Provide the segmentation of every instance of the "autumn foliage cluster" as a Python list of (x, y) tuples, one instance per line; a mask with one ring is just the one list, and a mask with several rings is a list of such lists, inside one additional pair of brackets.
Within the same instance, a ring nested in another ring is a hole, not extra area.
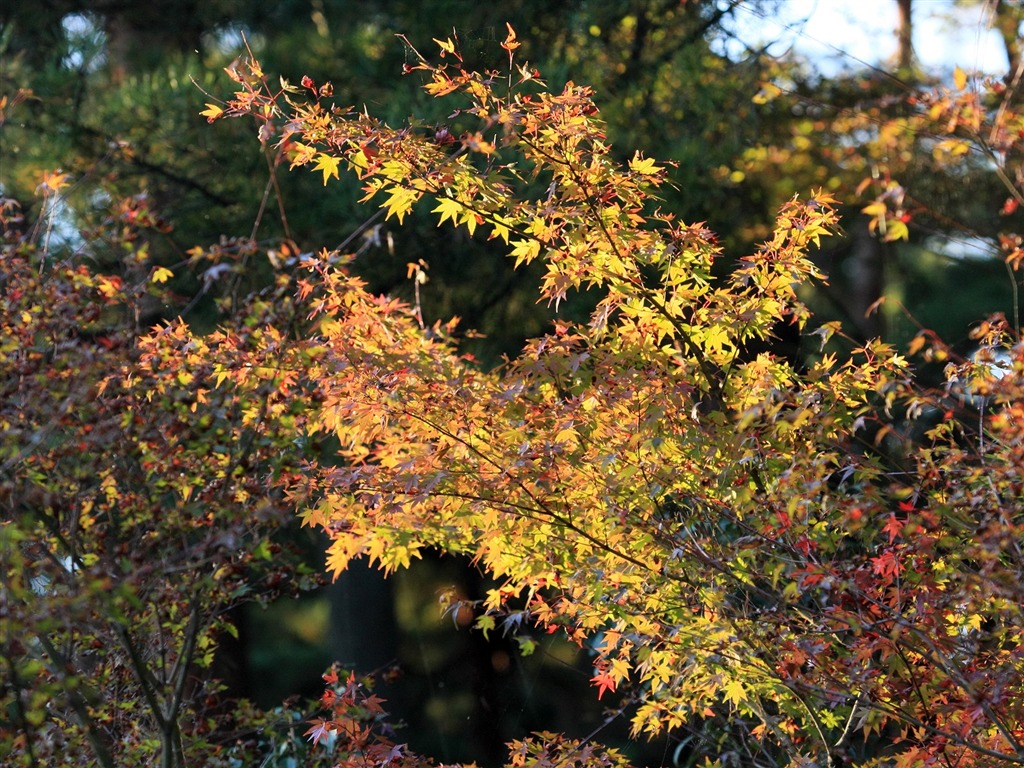
[[(570, 83), (555, 93), (515, 56), (519, 43), (509, 27), (505, 72), (468, 71), (453, 40), (439, 41), (439, 64), (418, 54), (407, 70), (453, 109), (449, 125), (392, 128), (362, 110), (332, 104), (330, 83), (272, 84), (253, 60), (228, 69), (239, 93), (203, 113), (211, 120), (246, 116), (294, 167), (307, 166), (327, 183), (347, 171), (397, 224), (417, 205), (428, 205), (440, 224), (503, 243), (515, 265), (542, 265), (538, 299), (557, 308), (576, 292), (593, 298), (588, 319), (560, 321), (499, 370), (486, 370), (459, 350), (455, 323), (426, 323), (419, 308), (369, 293), (338, 251), (295, 256), (269, 295), (257, 298), (235, 324), (204, 336), (178, 320), (137, 338), (107, 330), (135, 301), (129, 286), (70, 264), (50, 264), (23, 242), (3, 260), (3, 430), (18, 437), (4, 445), (0, 498), (14, 522), (3, 524), (8, 621), (19, 629), (3, 648), (7, 714), (1, 743), (32, 764), (42, 750), (77, 748), (113, 765), (128, 733), (152, 720), (165, 761), (200, 747), (228, 759), (214, 716), (180, 718), (222, 615), (257, 580), (274, 579), (272, 530), (290, 510), (330, 537), (326, 566), (335, 575), (361, 557), (392, 573), (429, 550), (468, 556), (495, 581), (485, 599), (470, 605), (479, 631), (509, 633), (529, 655), (539, 632), (563, 633), (592, 652), (594, 693), (618, 701), (638, 738), (668, 733), (697, 735), (710, 764), (972, 766), (1024, 763), (1024, 516), (1024, 355), (1017, 318), (991, 317), (977, 329), (978, 354), (962, 360), (925, 328), (906, 354), (878, 340), (856, 346), (832, 324), (818, 325), (801, 297), (802, 287), (823, 279), (812, 257), (839, 226), (835, 199), (819, 190), (782, 205), (771, 236), (747, 257), (726, 265), (712, 233), (657, 206), (671, 166), (640, 154), (616, 161), (589, 88)], [(373, 727), (383, 712), (357, 681), (333, 673), (308, 737), (338, 765), (418, 764), (422, 760)], [(1002, 159), (1017, 151), (1022, 119), (994, 87), (965, 83), (919, 103), (915, 119), (949, 135), (935, 150), (955, 157), (985, 133)], [(510, 765), (620, 765), (622, 755), (547, 734), (511, 745)], [(159, 574), (189, 571), (189, 589), (157, 579), (146, 547), (172, 537), (182, 558)], [(899, 236), (900, 200), (890, 193), (868, 210), (882, 236)], [(109, 600), (113, 619), (101, 627), (72, 619), (76, 605)], [(805, 334), (801, 359), (773, 352), (772, 339), (788, 327)], [(134, 624), (162, 626), (157, 647), (138, 647)], [(928, 361), (945, 365), (942, 382), (926, 385), (914, 370)], [(1008, 270), (1019, 268), (1020, 237), (1005, 235)], [(130, 707), (117, 707), (117, 691), (142, 690)], [(57, 601), (62, 619), (48, 622), (40, 606)], [(1021, 199), (1019, 181), (1004, 174), (1010, 199)], [(52, 399), (32, 400), (44, 377)]]
[[(3, 377), (0, 495), (4, 522), (0, 529), (3, 562), (2, 645), (4, 726), (0, 733), (0, 751), (21, 756), (25, 764), (116, 765), (159, 751), (168, 765), (180, 765), (224, 740), (222, 712), (212, 703), (219, 687), (199, 673), (210, 668), (219, 637), (236, 633), (229, 611), (246, 599), (268, 600), (318, 579), (274, 538), (293, 513), (270, 479), (299, 465), (292, 420), (301, 402), (275, 409), (269, 392), (214, 387), (218, 336), (198, 340), (171, 326), (142, 341), (134, 323), (143, 305), (165, 290), (160, 269), (140, 273), (138, 282), (91, 273), (85, 264), (51, 260), (34, 247), (34, 233), (19, 237), (20, 211), (11, 203), (3, 210), (7, 236), (0, 277), (4, 323), (0, 355)], [(156, 221), (128, 206), (94, 237), (108, 236), (140, 248)], [(272, 303), (253, 303), (239, 311), (252, 327), (239, 326), (233, 341), (238, 345), (253, 344), (270, 312), (280, 321), (290, 314), (286, 295)]]

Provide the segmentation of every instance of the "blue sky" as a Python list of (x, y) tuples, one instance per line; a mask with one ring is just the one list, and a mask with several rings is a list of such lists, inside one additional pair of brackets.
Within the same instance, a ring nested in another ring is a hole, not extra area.
[[(813, 62), (825, 74), (832, 74), (852, 63), (841, 51), (865, 63), (875, 65), (892, 58), (896, 49), (895, 31), (898, 23), (896, 0), (784, 0), (777, 16), (759, 17), (741, 8), (740, 33), (752, 42), (779, 39), (778, 53), (790, 46)], [(969, 72), (1003, 73), (1007, 65), (1002, 43), (996, 34), (989, 29), (986, 3), (978, 2), (972, 7), (958, 7), (954, 0), (914, 0), (914, 47), (920, 63), (930, 71), (952, 71), (954, 64)]]

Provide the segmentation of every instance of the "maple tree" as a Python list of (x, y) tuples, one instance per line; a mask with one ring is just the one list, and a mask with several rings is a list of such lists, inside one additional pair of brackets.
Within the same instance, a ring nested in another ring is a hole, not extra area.
[[(918, 386), (910, 361), (880, 340), (842, 350), (835, 323), (814, 328), (795, 287), (822, 278), (809, 255), (838, 227), (834, 200), (823, 191), (785, 203), (768, 240), (723, 277), (716, 276), (717, 241), (699, 225), (680, 224), (656, 205), (668, 168), (638, 153), (626, 165), (614, 162), (590, 89), (573, 84), (549, 93), (535, 70), (514, 60), (518, 41), (508, 28), (506, 72), (476, 72), (463, 67), (456, 39), (439, 40), (440, 64), (419, 55), (408, 71), (425, 73), (427, 93), (458, 101), (448, 126), (393, 128), (362, 111), (330, 105), (328, 83), (272, 86), (254, 60), (230, 73), (241, 87), (235, 98), (206, 112), (210, 118), (249, 115), (287, 151), (293, 166), (308, 166), (328, 184), (344, 168), (361, 178), (367, 196), (399, 223), (425, 197), (441, 223), (504, 242), (516, 265), (542, 263), (539, 297), (557, 307), (575, 290), (599, 297), (588, 322), (560, 321), (499, 371), (483, 371), (457, 349), (451, 324), (426, 325), (416, 309), (372, 294), (343, 268), (344, 254), (325, 251), (309, 261), (297, 295), (312, 325), (284, 358), (279, 338), (256, 350), (239, 345), (217, 377), (240, 389), (265, 387), (289, 370), (314, 404), (296, 423), (307, 435), (332, 435), (340, 446), (335, 460), (290, 477), (286, 487), (306, 523), (329, 533), (328, 568), (336, 574), (360, 556), (394, 572), (430, 549), (468, 555), (498, 583), (474, 609), (479, 630), (514, 632), (524, 653), (535, 647), (531, 628), (561, 632), (593, 649), (597, 693), (625, 692), (636, 736), (685, 729), (705, 739), (704, 753), (720, 761), (770, 765), (859, 763), (981, 765), (1024, 761), (1021, 676), (1020, 409), (1024, 370), (1017, 325), (995, 315), (977, 331), (986, 354), (951, 364), (943, 389)], [(820, 341), (820, 351), (799, 363), (761, 349), (781, 325), (795, 325)], [(323, 719), (314, 725), (313, 738), (344, 726)]]
[[(0, 745), (21, 763), (227, 763), (261, 752), (335, 765), (430, 762), (389, 737), (381, 704), (356, 678), (327, 674), (322, 717), (301, 726), (290, 709), (277, 718), (287, 735), (267, 745), (274, 720), (241, 703), (229, 715), (211, 708), (217, 689), (204, 674), (230, 605), (286, 588), (296, 576), (271, 536), (297, 505), (304, 522), (329, 534), (328, 568), (336, 574), (363, 556), (392, 573), (429, 550), (466, 555), (496, 580), (485, 600), (449, 607), (471, 612), (481, 633), (506, 632), (529, 654), (541, 632), (561, 632), (592, 652), (595, 695), (631, 717), (635, 734), (682, 733), (697, 755), (720, 764), (985, 765), (1022, 762), (1021, 410), (1024, 369), (1017, 320), (994, 315), (975, 330), (980, 353), (963, 360), (925, 328), (907, 353), (947, 365), (942, 387), (925, 389), (910, 360), (879, 340), (857, 347), (830, 324), (815, 328), (798, 288), (822, 279), (810, 256), (837, 228), (836, 200), (822, 191), (785, 203), (765, 244), (732, 267), (724, 264), (715, 236), (658, 208), (670, 166), (639, 154), (617, 163), (590, 90), (571, 83), (555, 93), (516, 54), (518, 39), (509, 27), (504, 72), (465, 68), (456, 39), (439, 40), (440, 64), (416, 54), (407, 69), (455, 110), (445, 125), (393, 127), (363, 111), (332, 105), (330, 83), (271, 86), (255, 59), (229, 68), (240, 93), (206, 110), (207, 118), (255, 117), (260, 140), (328, 185), (347, 171), (397, 224), (424, 198), (440, 224), (503, 244), (517, 266), (532, 265), (542, 275), (538, 297), (557, 309), (581, 292), (597, 306), (583, 323), (562, 319), (499, 370), (488, 371), (458, 349), (457, 323), (427, 323), (421, 308), (372, 294), (347, 268), (348, 253), (260, 254), (277, 271), (274, 286), (247, 301), (227, 295), (222, 330), (205, 335), (177, 320), (138, 338), (144, 296), (163, 292), (174, 271), (152, 262), (138, 230), (163, 226), (138, 199), (119, 206), (104, 237), (128, 252), (131, 270), (104, 276), (49, 251), (46, 223), (26, 234), (7, 205), (1, 298), (4, 453), (0, 453), (4, 595)], [(934, 151), (950, 160), (990, 151), (1013, 204), (1021, 182), (1006, 172), (1019, 140), (1020, 114), (994, 83), (968, 90), (966, 81), (920, 101), (921, 113), (878, 134), (888, 142), (944, 135)], [(511, 744), (510, 765), (622, 765), (621, 754), (547, 733)], [(244, 270), (263, 246), (241, 239), (188, 252), (190, 266)], [(772, 336), (790, 326), (805, 333), (809, 355), (800, 361), (771, 352)], [(892, 239), (906, 211), (886, 188), (875, 230)], [(1016, 285), (1021, 240), (1004, 233), (1006, 263)], [(67, 182), (58, 172), (39, 187), (48, 196)], [(337, 453), (322, 458), (308, 448), (337, 444)], [(408, 273), (420, 283), (424, 264), (411, 262)]]
[[(300, 456), (290, 422), (302, 401), (286, 399), (286, 381), (265, 392), (214, 387), (218, 335), (199, 340), (174, 323), (141, 340), (135, 326), (142, 304), (166, 293), (169, 270), (146, 261), (142, 234), (157, 221), (129, 204), (116, 204), (105, 229), (92, 237), (116, 242), (139, 259), (122, 275), (99, 274), (89, 269), (88, 258), (46, 247), (47, 218), (29, 227), (14, 200), (2, 200), (4, 240), (0, 258), (0, 427), (6, 437), (0, 447), (0, 749), (6, 765), (219, 765), (250, 757), (258, 748), (252, 728), (274, 729), (274, 717), (223, 706), (212, 666), (219, 637), (236, 631), (229, 611), (247, 600), (269, 600), (320, 583), (280, 534), (292, 512), (268, 478), (297, 467)], [(290, 288), (278, 286), (279, 294), (244, 303), (235, 317), (234, 344), (253, 344), (270, 318), (283, 325), (291, 315)], [(40, 188), (45, 196), (54, 196), (67, 181), (63, 174), (48, 174)]]

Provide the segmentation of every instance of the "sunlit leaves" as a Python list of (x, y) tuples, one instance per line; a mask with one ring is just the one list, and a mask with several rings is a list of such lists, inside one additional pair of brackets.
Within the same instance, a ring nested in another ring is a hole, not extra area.
[(382, 206), (387, 211), (386, 218), (396, 217), (401, 224), (404, 218), (410, 211), (414, 203), (418, 200), (421, 195), (416, 191), (396, 186), (391, 188)]
[(778, 98), (782, 93), (782, 89), (774, 83), (764, 82), (757, 93), (752, 98), (753, 103), (760, 105), (766, 104)]
[[(785, 201), (764, 243), (730, 269), (716, 263), (719, 252), (711, 233), (655, 212), (650, 192), (667, 178), (668, 167), (636, 153), (625, 164), (613, 160), (590, 90), (571, 83), (555, 93), (465, 70), (455, 39), (439, 40), (444, 64), (418, 59), (428, 93), (448, 100), (467, 124), (457, 148), (436, 130), (390, 129), (367, 116), (294, 104), (270, 107), (289, 114), (295, 137), (320, 154), (347, 161), (372, 197), (399, 223), (424, 196), (439, 223), (507, 240), (513, 263), (540, 267), (539, 299), (559, 308), (575, 291), (590, 291), (597, 305), (586, 323), (559, 322), (499, 371), (482, 372), (465, 360), (440, 328), (426, 330), (414, 309), (366, 293), (362, 283), (317, 261), (300, 289), (315, 331), (307, 343), (322, 352), (303, 378), (317, 402), (301, 429), (337, 440), (337, 456), (287, 484), (304, 522), (329, 532), (328, 567), (335, 574), (362, 556), (389, 572), (406, 566), (426, 548), (466, 555), (496, 580), (474, 622), (490, 633), (503, 615), (592, 647), (595, 693), (635, 696), (634, 734), (688, 728), (726, 713), (779, 760), (827, 762), (838, 743), (885, 738), (894, 755), (1014, 755), (1005, 735), (1019, 729), (1021, 680), (1012, 641), (985, 621), (999, 613), (999, 627), (1019, 624), (1020, 587), (1005, 575), (1021, 564), (1019, 552), (1004, 545), (1022, 532), (1013, 505), (1018, 487), (1021, 366), (999, 380), (983, 361), (952, 367), (945, 392), (922, 391), (904, 357), (878, 340), (840, 357), (823, 344), (836, 339), (836, 324), (815, 331), (810, 359), (797, 361), (763, 350), (784, 325), (804, 332), (812, 318), (797, 288), (821, 278), (814, 253), (838, 227), (837, 202), (823, 190)], [(904, 188), (888, 179), (864, 210), (885, 240), (908, 238), (912, 212)], [(232, 382), (242, 388), (279, 381), (266, 359), (281, 355), (279, 339), (258, 345)], [(959, 385), (998, 407), (976, 436), (952, 415)], [(997, 322), (980, 331), (989, 347), (1020, 358), (1014, 335)], [(976, 686), (991, 678), (1014, 694), (978, 706)], [(963, 108), (954, 117), (961, 128), (976, 119)], [(924, 435), (919, 422), (949, 413)], [(960, 144), (939, 149), (956, 161)], [(900, 147), (900, 125), (886, 135)]]
[(172, 271), (164, 267), (156, 267), (153, 271), (150, 277), (150, 281), (155, 284), (165, 283), (174, 276)]
[(747, 696), (746, 690), (742, 682), (736, 679), (730, 679), (723, 687), (722, 692), (724, 700), (735, 706), (740, 704), (746, 700)]
[(212, 122), (222, 115), (223, 111), (223, 108), (215, 104), (209, 103), (205, 103), (206, 109), (201, 112), (200, 114), (208, 119), (208, 122)]
[(966, 73), (958, 66), (954, 67), (953, 77), (954, 87), (960, 92), (966, 88), (968, 79)]
[(59, 193), (70, 184), (70, 179), (67, 173), (59, 171), (48, 171), (42, 174), (42, 178), (39, 185), (39, 190), (47, 194)]
[(597, 695), (600, 700), (606, 692), (614, 692), (618, 683), (608, 670), (599, 670), (597, 674), (591, 679), (597, 690)]
[(316, 162), (313, 170), (322, 172), (323, 176), (323, 185), (326, 186), (328, 179), (332, 177), (336, 179), (339, 178), (338, 168), (341, 161), (340, 159), (323, 153), (316, 154)]
[(438, 224), (439, 226), (447, 220), (451, 219), (456, 225), (464, 209), (461, 203), (451, 198), (445, 197), (440, 197), (437, 206), (432, 212), (440, 214)]
[(654, 160), (649, 158), (642, 158), (638, 152), (629, 163), (629, 168), (635, 172), (645, 176), (655, 175), (662, 171), (662, 167), (656, 165)]
[[(136, 335), (138, 307), (152, 284), (170, 281), (173, 271), (157, 265), (146, 279), (96, 274), (73, 259), (58, 260), (27, 242), (4, 243), (0, 271), (0, 375), (5, 395), (0, 404), (0, 424), (7, 438), (0, 449), (0, 539), (6, 631), (0, 643), (0, 709), (25, 713), (18, 722), (0, 721), (0, 748), (13, 766), (70, 760), (99, 765), (146, 762), (164, 754), (168, 765), (180, 765), (176, 752), (205, 763), (211, 753), (203, 731), (218, 721), (194, 716), (220, 689), (205, 678), (219, 635), (229, 630), (224, 613), (254, 592), (252, 585), (273, 575), (276, 586), (261, 585), (264, 598), (297, 585), (293, 556), (270, 538), (290, 514), (268, 478), (291, 470), (297, 462), (292, 405), (281, 405), (295, 379), (278, 374), (274, 391), (233, 390), (230, 373), (237, 353), (258, 335), (261, 344), (281, 343), (281, 334), (251, 328), (275, 316), (264, 306), (238, 318), (238, 329), (208, 338), (194, 336), (181, 322), (161, 327), (144, 340)], [(157, 219), (152, 212), (129, 204), (121, 211)], [(273, 312), (289, 313), (286, 299)], [(12, 726), (23, 735), (10, 741)]]

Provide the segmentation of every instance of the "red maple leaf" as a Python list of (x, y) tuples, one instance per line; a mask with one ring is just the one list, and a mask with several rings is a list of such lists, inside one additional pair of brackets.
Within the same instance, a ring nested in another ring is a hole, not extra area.
[(888, 521), (882, 530), (888, 534), (890, 544), (892, 544), (898, 535), (902, 534), (903, 526), (894, 513), (890, 513)]
[(606, 669), (599, 669), (597, 674), (590, 679), (598, 686), (598, 699), (600, 700), (606, 691), (616, 692), (616, 681), (611, 677)]

